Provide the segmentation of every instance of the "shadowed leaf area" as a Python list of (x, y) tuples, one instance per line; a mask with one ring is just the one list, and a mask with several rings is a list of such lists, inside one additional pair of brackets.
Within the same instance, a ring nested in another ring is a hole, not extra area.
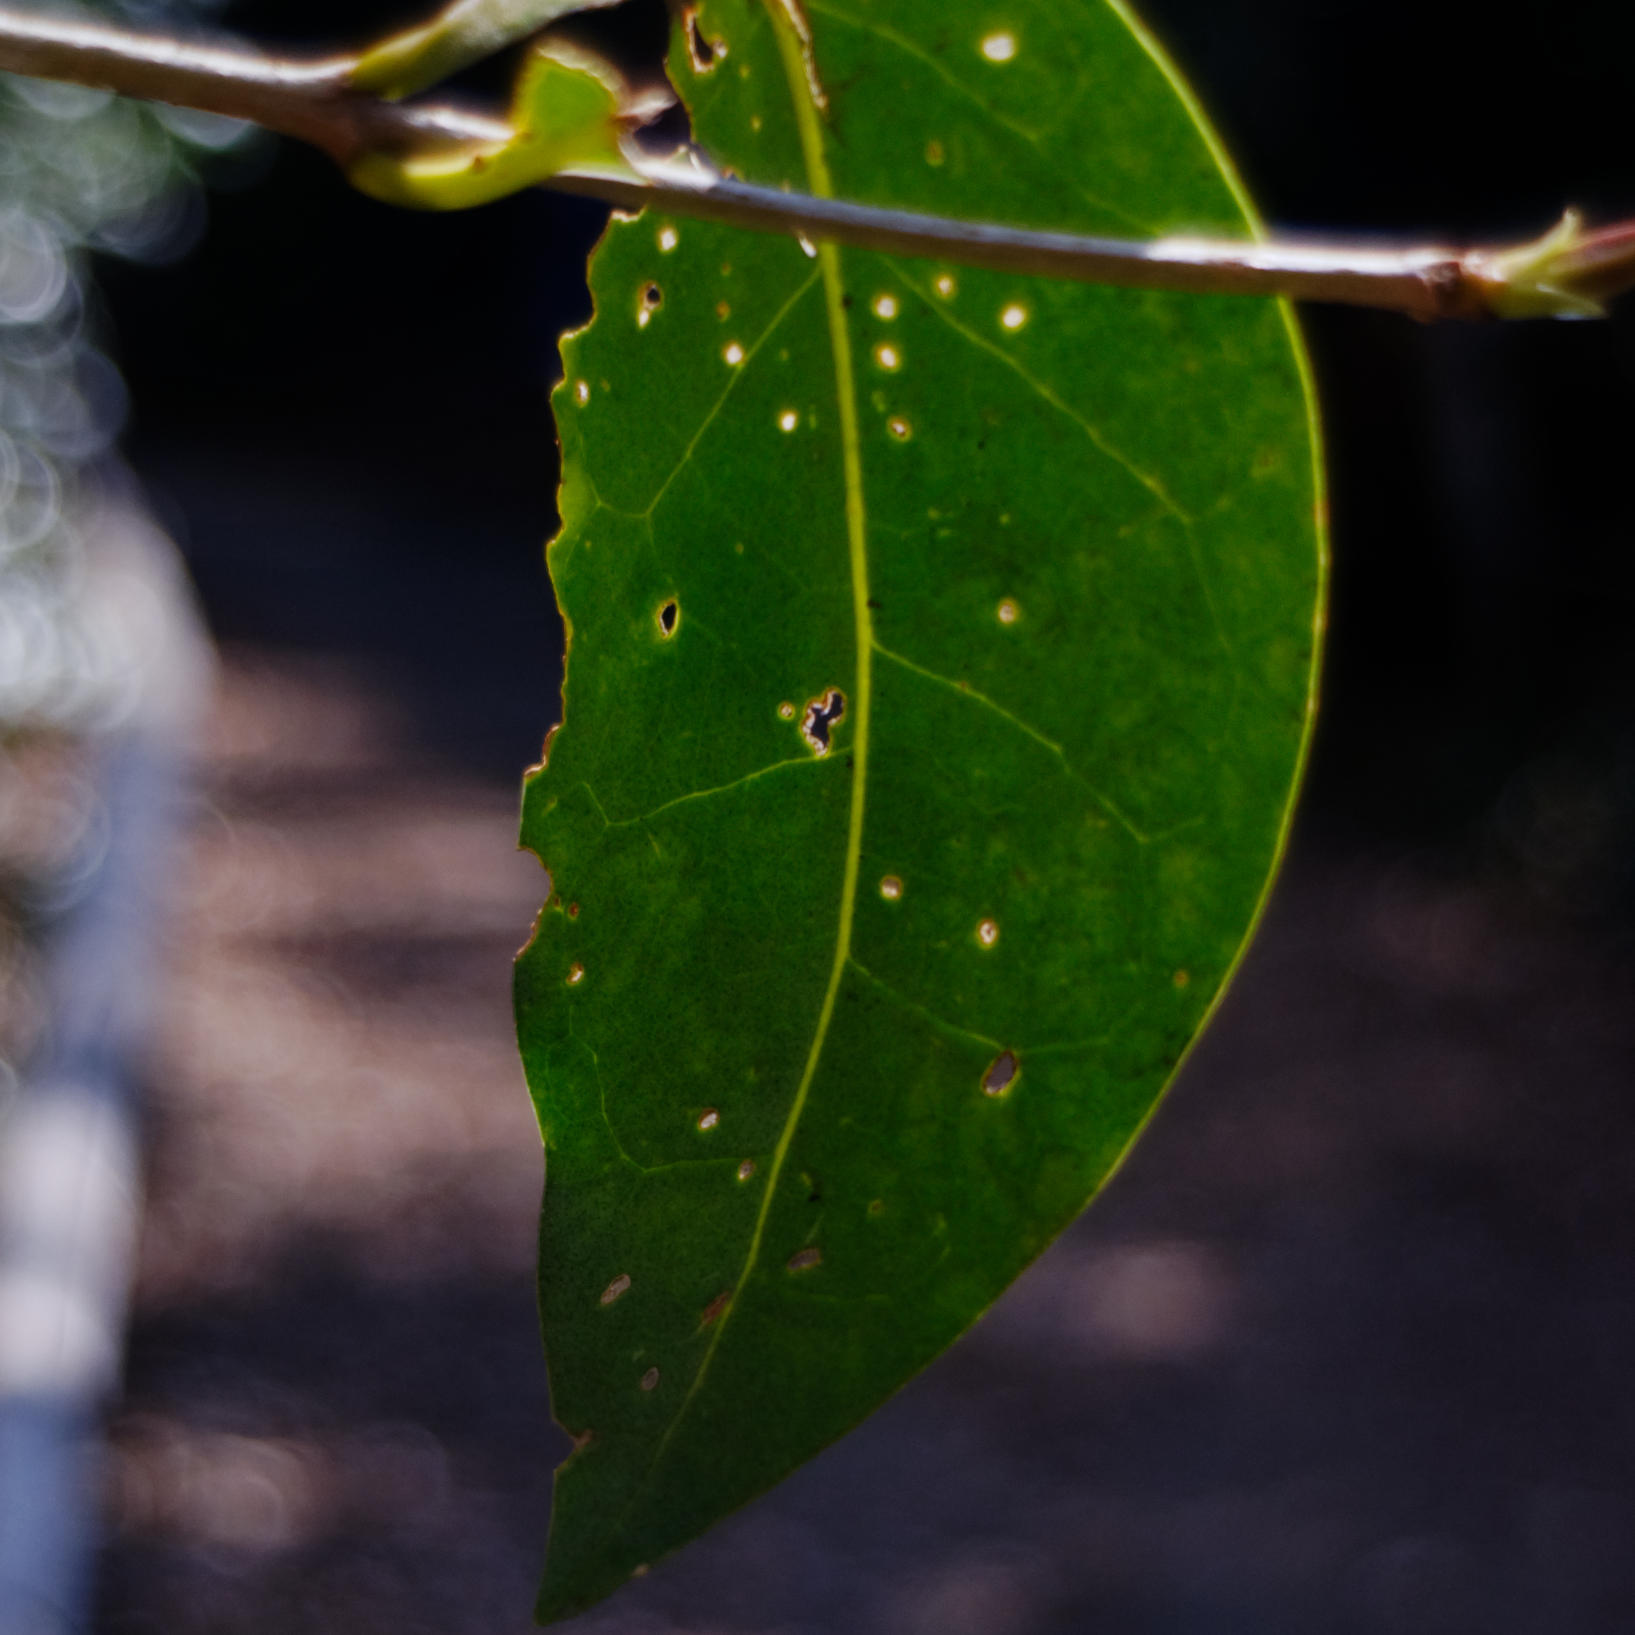
[[(555, 1413), (580, 1446), (559, 1473), (540, 1617), (577, 1612), (789, 1472), (866, 1415), (971, 1324), (1093, 1195), (1141, 1128), (1240, 954), (1275, 864), (1309, 724), (1321, 577), (1311, 426), (1297, 341), (1276, 305), (1090, 289), (750, 235), (651, 215), (612, 226), (592, 265), (596, 319), (564, 345), (562, 530), (549, 561), (571, 637), (562, 726), (526, 789), (523, 837), (549, 867), (555, 893), (517, 970), (519, 1037), (547, 1148), (540, 1287)], [(709, 0), (671, 62), (704, 147), (751, 180), (882, 203), (1091, 231), (1243, 230), (1245, 212), (1185, 96), (1149, 43), (1109, 5), (881, 0), (809, 5), (810, 55), (791, 9), (754, 0)]]

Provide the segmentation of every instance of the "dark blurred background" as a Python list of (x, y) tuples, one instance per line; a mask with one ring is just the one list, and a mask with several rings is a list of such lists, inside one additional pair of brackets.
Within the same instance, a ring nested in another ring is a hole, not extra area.
[[(586, 1625), (609, 1630), (1262, 1631), (1614, 1631), (1635, 1627), (1635, 1264), (1631, 857), (1635, 857), (1635, 541), (1629, 496), (1635, 350), (1633, 322), (1429, 328), (1383, 314), (1305, 312), (1327, 422), (1335, 562), (1330, 657), (1317, 750), (1289, 879), (1221, 1023), (1112, 1192), (973, 1337), (844, 1446)], [(101, 292), (132, 402), (125, 450), (186, 556), (229, 668), (204, 779), (218, 823), (202, 854), (215, 923), (240, 936), (245, 857), (321, 900), (359, 867), (308, 826), (329, 813), (367, 858), (381, 827), (422, 816), (405, 854), (432, 858), (473, 811), (501, 837), (516, 779), (556, 715), (561, 641), (539, 549), (553, 528), (556, 335), (589, 315), (582, 268), (603, 212), (541, 192), (452, 218), (398, 213), (355, 196), (320, 157), (288, 144), (222, 158), (205, 235), (177, 266), (104, 265)], [(239, 1069), (224, 1061), (156, 1122), (155, 1199), (113, 1471), (102, 1623), (110, 1630), (523, 1628), (553, 1459), (529, 1304), (528, 1245), (473, 1246), (527, 1217), (532, 1171), (511, 1169), (492, 1219), (475, 1203), (527, 1120), (464, 1143), (466, 1169), (438, 1169), (441, 1136), (414, 1148), (376, 1229), (312, 1205), (306, 1179), (248, 1228), (247, 1272), (202, 1271), (211, 1155), (180, 1130)], [(1274, 226), (1464, 240), (1536, 235), (1570, 202), (1597, 220), (1634, 213), (1635, 11), (1598, 0), (1480, 12), (1451, 0), (1147, 0), (1143, 12), (1189, 73)], [(282, 984), (289, 1030), (321, 999), (364, 1032), (472, 988), (471, 1026), (505, 1031), (504, 955), (526, 932), (530, 874), (472, 888), (489, 905), (464, 932), (433, 904), (424, 923), (279, 919), (256, 978)], [(398, 17), (397, 0), (245, 0), (227, 19), (246, 35), (313, 46), (360, 38)], [(635, 51), (657, 49), (664, 11), (639, 0), (612, 21)], [(506, 1061), (483, 1056), (497, 1095), (523, 1095)]]

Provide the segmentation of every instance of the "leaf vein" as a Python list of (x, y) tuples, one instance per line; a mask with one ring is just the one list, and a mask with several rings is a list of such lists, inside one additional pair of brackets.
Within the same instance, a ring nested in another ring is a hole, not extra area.
[(882, 657), (906, 670), (996, 714), (1057, 758), (1067, 775), (1085, 789), (1102, 809), (1140, 845), (1150, 844), (1152, 837), (1138, 826), (1113, 800), (1077, 770), (1063, 746), (980, 690), (931, 670), (895, 651), (887, 648), (876, 640), (873, 644), (875, 651)]
[[(872, 35), (925, 65), (957, 94), (971, 104), (985, 119), (1019, 139), (1043, 160), (1049, 161), (1042, 134), (1005, 115), (958, 77), (935, 55), (889, 25), (855, 15), (820, 0), (813, 0), (808, 9), (841, 25)], [(1157, 229), (1073, 182), (1073, 189), (1083, 203), (1143, 237), (1156, 237)], [(1052, 173), (1059, 176), (1059, 169), (1052, 163)]]
[(814, 269), (803, 278), (772, 318), (763, 332), (746, 349), (743, 357), (736, 365), (732, 365), (726, 383), (673, 467), (642, 512), (630, 514), (639, 519), (649, 521), (670, 488), (690, 462), (704, 436), (719, 416), (752, 362), (819, 278), (820, 270)]
[(944, 303), (930, 295), (896, 258), (888, 258), (893, 269), (924, 306), (968, 342), (1003, 363), (1045, 402), (1077, 427), (1097, 450), (1155, 497), (1166, 511), (1190, 529), (1193, 520), (1174, 499), (1159, 479), (1143, 469), (1124, 453), (1095, 425), (1004, 348), (957, 318)]
[(758, 781), (778, 771), (796, 767), (816, 767), (823, 763), (818, 757), (809, 754), (778, 761), (752, 771), (721, 785), (691, 791), (666, 801), (651, 809), (625, 818), (606, 820), (607, 827), (611, 829), (625, 828), (643, 824), (678, 806), (728, 793)]
[(969, 1029), (961, 1027), (942, 1017), (927, 1007), (911, 999), (865, 966), (853, 955), (847, 960), (853, 969), (894, 1003), (935, 1027), (958, 1037), (974, 1041), (996, 1052), (1007, 1048), (998, 1041)]

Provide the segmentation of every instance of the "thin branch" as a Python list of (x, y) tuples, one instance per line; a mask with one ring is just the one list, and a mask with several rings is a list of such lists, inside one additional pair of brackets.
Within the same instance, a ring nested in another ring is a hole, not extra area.
[[(1635, 284), (1635, 222), (1586, 234), (1572, 214), (1536, 244), (1459, 250), (1449, 247), (1374, 248), (1276, 238), (1252, 242), (1183, 238), (1129, 241), (968, 222), (788, 193), (722, 176), (695, 154), (655, 160), (631, 154), (639, 181), (565, 172), (548, 184), (559, 191), (598, 197), (625, 211), (646, 207), (747, 228), (962, 264), (1103, 284), (1220, 294), (1271, 295), (1391, 309), (1424, 319), (1536, 315), (1594, 316), (1603, 301)], [(345, 168), (367, 152), (420, 153), (450, 146), (501, 147), (511, 133), (505, 122), (453, 106), (392, 104), (351, 88), (357, 58), (285, 59), (238, 45), (203, 45), (98, 23), (74, 22), (0, 6), (0, 70), (78, 83), (240, 118), (319, 146)]]

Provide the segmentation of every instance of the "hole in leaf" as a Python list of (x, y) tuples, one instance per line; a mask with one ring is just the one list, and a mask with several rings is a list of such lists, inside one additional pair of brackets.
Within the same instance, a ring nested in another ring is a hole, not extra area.
[(873, 311), (880, 319), (888, 321), (895, 319), (899, 310), (899, 303), (894, 295), (887, 293), (882, 293), (876, 297), (872, 305)]
[(998, 1097), (1006, 1093), (1016, 1080), (1019, 1072), (1019, 1063), (1013, 1051), (1006, 1050), (992, 1063), (983, 1076), (982, 1088), (989, 1097)]
[(755, 1162), (751, 1159), (745, 1159), (739, 1166), (737, 1172), (737, 1179), (741, 1182), (749, 1180), (756, 1172)]
[(642, 301), (649, 309), (658, 309), (663, 303), (663, 293), (661, 287), (655, 283), (649, 282), (642, 291)]
[(658, 611), (657, 618), (661, 633), (665, 637), (671, 636), (676, 630), (679, 618), (679, 607), (676, 599), (672, 598), (664, 603)]
[(888, 900), (893, 901), (900, 899), (903, 893), (903, 883), (899, 877), (888, 875), (881, 879), (879, 890), (882, 897)]
[(1017, 43), (1014, 35), (1008, 32), (997, 32), (984, 38), (980, 44), (981, 53), (989, 62), (1002, 63), (1012, 60), (1016, 55)]
[(779, 704), (778, 711), (780, 717), (786, 720), (793, 720), (797, 711), (793, 703), (785, 701)]
[(743, 362), (745, 355), (743, 347), (737, 341), (728, 342), (722, 353), (724, 360), (729, 366), (737, 366)]
[(900, 368), (902, 359), (899, 350), (890, 344), (883, 343), (874, 350), (874, 359), (879, 368), (887, 372), (894, 372)]
[(951, 274), (943, 273), (934, 280), (934, 287), (937, 294), (944, 299), (950, 299), (957, 293), (957, 282)]
[(715, 46), (704, 38), (699, 24), (696, 7), (689, 6), (684, 13), (684, 23), (690, 59), (696, 73), (707, 73), (713, 69), (720, 54)]
[(575, 383), (574, 390), (575, 399), (582, 406), (589, 402), (590, 394), (590, 388), (587, 381), (580, 379)]
[(698, 1128), (702, 1131), (707, 1131), (716, 1128), (721, 1120), (717, 1109), (710, 1108), (703, 1111), (697, 1120)]
[(585, 974), (585, 968), (581, 963), (576, 962), (571, 965), (566, 978), (568, 985), (578, 985), (583, 981)]
[(667, 224), (661, 227), (656, 235), (658, 248), (663, 253), (670, 253), (676, 248), (679, 241), (679, 237), (676, 227)]
[(986, 918), (979, 923), (976, 934), (979, 942), (984, 948), (992, 948), (997, 942), (999, 935), (999, 928), (996, 921), (990, 918)]
[(815, 755), (822, 757), (828, 753), (831, 743), (832, 728), (845, 714), (846, 704), (844, 696), (838, 689), (830, 688), (819, 698), (808, 701), (801, 727), (803, 736)]
[(647, 1393), (655, 1389), (660, 1379), (660, 1372), (657, 1366), (650, 1366), (640, 1378), (640, 1388)]
[(701, 1315), (700, 1326), (707, 1327), (714, 1323), (728, 1307), (731, 1299), (731, 1290), (726, 1290), (717, 1295), (706, 1307)]
[(792, 433), (797, 429), (799, 417), (797, 411), (788, 408), (780, 413), (777, 424), (784, 433)]
[(911, 424), (905, 419), (899, 416), (889, 418), (887, 425), (888, 430), (895, 439), (906, 442), (912, 434)]
[(1011, 303), (1002, 309), (1000, 316), (1001, 325), (1006, 330), (1012, 332), (1018, 331), (1026, 324), (1029, 315), (1027, 308), (1019, 303)]
[(822, 1251), (814, 1246), (801, 1249), (792, 1256), (787, 1264), (791, 1273), (813, 1268), (822, 1262)]
[(1019, 616), (1019, 608), (1013, 600), (1008, 598), (1001, 601), (997, 610), (997, 617), (1002, 624), (1009, 625), (1015, 623)]
[(805, 233), (801, 232), (796, 235), (798, 243), (803, 253), (810, 259), (815, 259), (818, 253), (816, 245)]
[(600, 1296), (600, 1303), (605, 1306), (611, 1305), (621, 1297), (631, 1287), (632, 1279), (628, 1274), (620, 1274), (612, 1280)]

